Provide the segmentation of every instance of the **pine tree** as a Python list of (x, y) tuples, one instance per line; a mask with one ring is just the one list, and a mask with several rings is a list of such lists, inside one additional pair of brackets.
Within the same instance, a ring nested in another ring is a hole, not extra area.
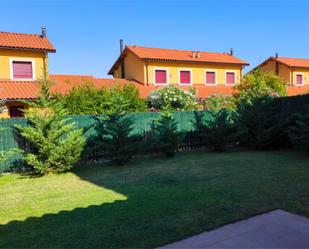
[(130, 134), (132, 133), (134, 120), (124, 115), (109, 115), (101, 117), (95, 117), (96, 122), (95, 127), (95, 135), (89, 138), (88, 149), (100, 154), (113, 165), (123, 165), (129, 162), (134, 155), (141, 149), (141, 136)]
[(42, 80), (40, 83), (40, 96), (38, 100), (29, 104), (30, 108), (24, 112), (28, 122), (28, 126), (17, 126), (17, 129), (22, 137), (26, 139), (29, 142), (31, 150), (24, 149), (24, 158), (27, 164), (33, 167), (34, 171), (39, 174), (56, 173), (64, 172), (70, 169), (79, 159), (85, 143), (82, 129), (76, 129), (76, 124), (72, 122), (70, 118), (67, 118), (65, 110), (52, 97), (50, 90), (51, 82), (48, 80)]
[(163, 113), (157, 124), (155, 128), (156, 138), (157, 142), (159, 146), (159, 149), (165, 156), (170, 157), (174, 156), (175, 152), (177, 149), (179, 144), (183, 137), (181, 133), (177, 131), (177, 123), (173, 117), (172, 114), (168, 113)]
[(211, 147), (214, 151), (218, 152), (222, 152), (226, 150), (227, 146), (235, 142), (236, 136), (236, 129), (234, 121), (234, 112), (223, 109), (217, 112), (212, 112), (212, 119), (208, 120), (204, 125), (200, 125), (200, 135), (203, 139), (206, 145)]
[(289, 137), (291, 141), (295, 148), (304, 150), (308, 152), (309, 153), (309, 114), (303, 115), (298, 114), (300, 115), (296, 115), (296, 120), (295, 125), (291, 127), (289, 133)]

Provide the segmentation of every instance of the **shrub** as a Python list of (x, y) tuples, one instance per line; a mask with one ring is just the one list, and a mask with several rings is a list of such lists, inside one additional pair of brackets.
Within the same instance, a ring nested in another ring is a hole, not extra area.
[(237, 120), (237, 124), (239, 139), (243, 145), (247, 146), (254, 149), (261, 149), (276, 148), (280, 147), (282, 141), (285, 135), (286, 129), (285, 128), (287, 120), (281, 114), (277, 109), (276, 106), (272, 105), (272, 97), (265, 97), (257, 99), (251, 104), (244, 101), (239, 104), (238, 111)]
[(183, 137), (181, 133), (177, 131), (177, 123), (173, 117), (171, 113), (165, 112), (167, 113), (162, 113), (161, 117), (156, 125), (155, 130), (156, 137), (157, 143), (159, 147), (160, 152), (164, 154), (165, 156), (170, 157), (174, 156), (175, 152), (177, 149), (179, 144)]
[(69, 118), (64, 117), (66, 113), (61, 105), (57, 104), (51, 97), (49, 90), (50, 85), (48, 81), (43, 81), (41, 84), (41, 95), (38, 101), (30, 104), (30, 109), (25, 111), (25, 114), (28, 121), (28, 126), (17, 126), (20, 135), (30, 143), (32, 150), (30, 151), (24, 148), (24, 158), (27, 164), (33, 167), (34, 171), (39, 174), (56, 173), (64, 172), (70, 169), (79, 159), (85, 143), (85, 139), (83, 137), (83, 129), (75, 129), (75, 123), (72, 123)]
[(252, 103), (255, 99), (260, 98), (267, 96), (274, 96), (272, 97), (281, 96), (286, 96), (285, 84), (280, 77), (272, 73), (264, 73), (261, 69), (257, 69), (252, 72), (244, 76), (240, 83), (235, 86), (236, 93), (234, 95), (238, 103), (243, 102)]
[(232, 95), (216, 94), (212, 94), (203, 100), (203, 106), (204, 110), (208, 110), (217, 111), (224, 109), (229, 110), (231, 111), (236, 109), (236, 105), (234, 97)]
[(148, 105), (149, 108), (153, 108), (157, 110), (164, 111), (189, 111), (196, 110), (198, 106), (197, 104), (195, 91), (191, 89), (190, 91), (184, 91), (177, 87), (172, 85), (171, 85), (158, 90), (153, 92), (149, 95), (147, 99)]
[(302, 115), (299, 114), (295, 116), (296, 121), (295, 125), (290, 128), (289, 135), (290, 139), (293, 144), (295, 148), (304, 150), (308, 152), (309, 152), (309, 116), (308, 114)]
[(123, 86), (117, 84), (111, 87), (106, 87), (99, 89), (97, 89), (90, 83), (82, 86), (76, 87), (72, 89), (69, 93), (64, 96), (57, 95), (58, 99), (63, 105), (67, 110), (69, 114), (79, 115), (84, 114), (94, 115), (103, 114), (120, 114), (136, 112), (142, 112), (147, 111), (147, 106), (145, 101), (140, 98), (139, 92), (133, 83), (127, 84)]
[(196, 130), (197, 130), (205, 145), (210, 146), (213, 150), (218, 152), (222, 152), (226, 150), (227, 146), (234, 142), (236, 137), (236, 128), (234, 120), (235, 113), (224, 109), (217, 112), (208, 113), (211, 114), (211, 118), (206, 121), (207, 122), (203, 121), (203, 114), (198, 112), (195, 116), (196, 121), (195, 124)]
[(95, 117), (96, 122), (95, 127), (96, 134), (91, 137), (90, 136), (88, 148), (96, 153), (103, 155), (104, 158), (108, 160), (114, 165), (123, 165), (130, 161), (133, 155), (135, 155), (141, 147), (141, 137), (136, 135), (131, 135), (133, 128), (132, 126), (134, 122), (132, 118), (125, 117), (122, 115), (109, 115), (102, 117)]

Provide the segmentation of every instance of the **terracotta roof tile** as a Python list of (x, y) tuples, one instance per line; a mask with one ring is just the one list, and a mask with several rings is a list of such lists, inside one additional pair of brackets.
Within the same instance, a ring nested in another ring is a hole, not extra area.
[[(238, 58), (227, 53), (203, 52), (199, 51), (185, 50), (167, 49), (157, 48), (153, 48), (137, 46), (128, 46), (127, 48), (135, 54), (140, 58), (143, 59), (166, 60), (178, 61), (197, 62), (223, 63), (240, 64), (246, 65), (248, 63)], [(199, 54), (198, 58), (192, 56), (194, 51), (196, 56), (198, 51)]]
[(56, 52), (55, 48), (53, 46), (48, 39), (37, 34), (24, 34), (20, 33), (4, 32), (0, 32), (0, 48), (13, 49), (25, 49), (38, 50), (43, 51)]
[(288, 66), (293, 67), (309, 67), (309, 59), (293, 58), (281, 57), (275, 58), (277, 57), (271, 57), (271, 59), (275, 60)]

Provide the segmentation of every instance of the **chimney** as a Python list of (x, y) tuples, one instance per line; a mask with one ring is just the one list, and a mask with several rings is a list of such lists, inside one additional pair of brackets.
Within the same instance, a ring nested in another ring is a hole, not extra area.
[(46, 28), (45, 27), (41, 27), (41, 37), (46, 37)]
[(278, 52), (276, 52), (275, 57), (276, 58), (280, 57), (279, 56)]
[(200, 52), (198, 50), (196, 53), (196, 58), (200, 58)]
[(234, 55), (234, 51), (232, 47), (230, 50), (230, 55), (233, 56)]
[(123, 39), (120, 39), (120, 55), (122, 53), (124, 48), (123, 45)]
[(194, 51), (192, 51), (192, 58), (195, 58), (196, 56), (196, 52)]

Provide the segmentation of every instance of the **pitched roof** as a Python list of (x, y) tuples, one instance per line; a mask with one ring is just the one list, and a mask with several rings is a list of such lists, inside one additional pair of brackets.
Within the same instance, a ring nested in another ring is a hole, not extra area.
[(144, 60), (170, 61), (186, 62), (193, 63), (217, 63), (232, 64), (245, 65), (249, 65), (248, 63), (228, 53), (206, 52), (187, 50), (165, 49), (159, 48), (155, 48), (136, 46), (126, 46), (125, 50), (122, 53), (109, 71), (109, 75), (113, 73), (114, 69), (120, 62), (125, 54), (127, 54), (129, 51), (136, 55), (139, 59)]
[[(49, 75), (50, 78), (54, 83), (51, 88), (52, 93), (66, 94), (74, 87), (88, 84), (98, 88), (115, 85), (116, 84), (124, 84), (128, 82), (128, 81), (121, 79), (112, 79), (96, 78), (92, 76), (86, 75)], [(29, 100), (38, 98), (39, 92), (38, 82), (34, 81), (18, 81), (4, 80), (0, 80), (0, 99), (17, 100)]]
[(20, 49), (35, 50), (52, 52), (56, 52), (55, 48), (53, 46), (48, 39), (37, 34), (27, 34), (8, 32), (0, 32), (0, 48), (11, 49)]
[(277, 57), (271, 57), (271, 59), (272, 59), (286, 65), (290, 67), (309, 67), (309, 59), (295, 58), (281, 57), (275, 58)]

